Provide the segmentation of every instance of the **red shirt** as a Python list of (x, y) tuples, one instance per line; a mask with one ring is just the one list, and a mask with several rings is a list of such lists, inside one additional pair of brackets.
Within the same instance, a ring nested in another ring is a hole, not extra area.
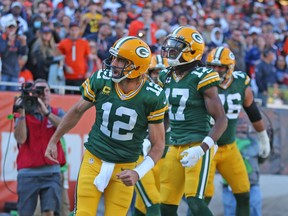
[[(49, 141), (56, 129), (48, 119), (46, 116), (43, 120), (44, 121), (40, 121), (35, 117), (33, 115), (27, 114), (25, 118), (26, 118), (26, 124), (29, 132), (28, 136), (26, 140), (19, 148), (19, 152), (17, 158), (17, 170), (25, 168), (33, 168), (40, 167), (48, 165), (57, 164), (51, 161), (45, 157), (45, 152)], [(60, 142), (57, 143), (58, 160), (61, 166), (66, 163), (65, 155)], [(52, 113), (57, 115), (58, 110), (52, 107)]]

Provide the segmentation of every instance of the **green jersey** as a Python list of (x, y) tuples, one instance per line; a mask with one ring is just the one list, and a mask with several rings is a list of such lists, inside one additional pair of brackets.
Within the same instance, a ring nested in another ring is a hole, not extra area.
[(218, 86), (220, 79), (218, 73), (209, 68), (203, 67), (196, 67), (179, 80), (172, 69), (168, 68), (162, 71), (159, 76), (160, 85), (163, 85), (169, 105), (169, 115), (171, 131), (170, 136), (169, 144), (174, 145), (182, 145), (194, 142), (202, 141), (205, 136), (207, 135), (211, 128), (209, 122), (210, 116), (206, 109), (203, 94), (205, 90), (213, 86)]
[(160, 86), (147, 81), (143, 79), (137, 90), (124, 94), (117, 84), (112, 81), (109, 75), (109, 72), (100, 70), (96, 72), (81, 85), (80, 89), (84, 99), (94, 104), (96, 108), (96, 120), (89, 134), (88, 141), (83, 145), (93, 154), (104, 161), (116, 163), (127, 163), (136, 161), (141, 153), (143, 141), (147, 134), (148, 124), (159, 123), (163, 122), (164, 114), (168, 108), (164, 91)]
[(249, 76), (245, 73), (240, 71), (234, 71), (232, 75), (232, 81), (229, 86), (225, 89), (224, 89), (220, 87), (218, 89), (219, 96), (224, 107), (224, 108), (228, 121), (227, 129), (225, 131), (217, 142), (219, 146), (232, 143), (235, 141), (236, 137), (236, 130), (239, 114), (241, 110), (245, 97), (245, 92), (246, 88), (250, 85), (250, 80)]

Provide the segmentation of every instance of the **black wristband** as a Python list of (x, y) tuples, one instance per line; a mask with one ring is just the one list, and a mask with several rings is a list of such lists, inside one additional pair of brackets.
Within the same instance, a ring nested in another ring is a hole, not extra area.
[(49, 111), (45, 114), (43, 115), (46, 117), (47, 117), (52, 113)]

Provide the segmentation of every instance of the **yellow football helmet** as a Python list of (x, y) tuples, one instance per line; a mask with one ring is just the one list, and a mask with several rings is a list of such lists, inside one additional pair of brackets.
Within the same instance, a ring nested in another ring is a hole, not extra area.
[(152, 56), (151, 62), (148, 71), (148, 79), (155, 83), (158, 83), (158, 78), (159, 72), (169, 66), (168, 63), (167, 59), (162, 57), (163, 56), (159, 55), (160, 54)]
[(180, 65), (190, 63), (197, 60), (201, 60), (202, 56), (204, 52), (205, 45), (204, 40), (202, 36), (198, 31), (191, 27), (187, 26), (181, 26), (176, 29), (169, 35), (167, 37), (162, 46), (162, 51), (161, 55), (167, 58), (169, 65), (174, 67)]
[(227, 68), (226, 72), (222, 73), (222, 74), (218, 72), (221, 79), (223, 82), (225, 79), (229, 79), (231, 77), (234, 70), (235, 64), (235, 57), (233, 53), (229, 48), (221, 46), (221, 47), (214, 48), (209, 54), (208, 54), (206, 62), (207, 66), (226, 66)]
[(153, 55), (151, 59), (151, 64), (150, 62), (149, 70), (158, 69), (163, 69), (169, 66), (167, 59), (162, 57), (160, 54), (156, 54), (158, 55)]
[(115, 82), (119, 82), (126, 78), (132, 79), (138, 77), (143, 74), (148, 70), (151, 60), (151, 51), (148, 45), (142, 40), (136, 37), (130, 36), (119, 38), (109, 50), (111, 57), (108, 59), (104, 60), (103, 64), (109, 69), (113, 70), (116, 67), (111, 65), (113, 59), (117, 57), (123, 59), (127, 61), (123, 67), (120, 75), (116, 77), (112, 75), (112, 80)]

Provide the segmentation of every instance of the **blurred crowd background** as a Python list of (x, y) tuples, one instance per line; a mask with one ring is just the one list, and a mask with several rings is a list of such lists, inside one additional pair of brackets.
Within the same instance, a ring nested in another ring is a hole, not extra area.
[[(0, 55), (2, 63), (1, 82), (26, 82), (41, 78), (48, 80), (50, 85), (59, 85), (78, 86), (94, 72), (102, 67), (102, 61), (109, 57), (109, 49), (117, 39), (128, 35), (137, 36), (148, 42), (154, 55), (161, 53), (161, 45), (169, 33), (179, 26), (189, 25), (194, 27), (203, 35), (206, 45), (205, 54), (217, 46), (228, 46), (236, 56), (236, 69), (248, 73), (252, 80), (252, 87), (256, 96), (267, 98), (268, 103), (287, 104), (288, 100), (288, 36), (288, 1), (264, 0), (255, 1), (243, 0), (204, 0), (200, 1), (188, 0), (124, 0), (120, 1), (112, 0), (10, 0), (1, 0), (0, 7), (0, 26), (1, 30), (0, 45)], [(0, 90), (18, 90), (15, 86), (1, 85)], [(69, 91), (65, 93), (77, 94), (77, 91)]]

